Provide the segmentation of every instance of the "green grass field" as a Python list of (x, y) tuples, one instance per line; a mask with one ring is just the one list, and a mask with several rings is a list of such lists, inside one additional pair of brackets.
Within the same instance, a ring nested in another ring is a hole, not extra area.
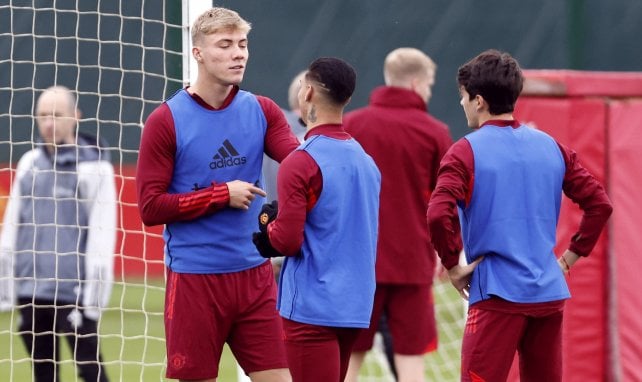
[[(128, 280), (127, 284), (117, 283), (114, 287), (111, 303), (102, 315), (100, 328), (101, 338), (101, 348), (108, 375), (112, 381), (164, 381), (165, 363), (165, 349), (163, 319), (164, 290), (162, 280)], [(0, 381), (31, 381), (31, 364), (20, 337), (15, 333), (17, 326), (17, 312), (1, 312), (0, 317)], [(64, 342), (61, 346), (61, 381), (79, 381), (68, 348)], [(230, 352), (226, 348), (221, 365), (219, 381), (236, 381), (236, 366)]]
[[(115, 283), (109, 308), (104, 311), (101, 321), (101, 348), (108, 375), (112, 381), (164, 381), (165, 361), (165, 349), (163, 319), (164, 290), (162, 280), (127, 280), (127, 283)], [(427, 373), (428, 380), (457, 381), (459, 374), (459, 341), (463, 319), (463, 309), (457, 309), (459, 296), (449, 284), (449, 282), (435, 284), (435, 296), (440, 334), (440, 349), (426, 357)], [(0, 312), (0, 381), (11, 381), (22, 382), (31, 380), (31, 364), (20, 338), (15, 332), (17, 312)], [(61, 381), (79, 381), (67, 346), (64, 342), (61, 348)], [(230, 351), (226, 347), (220, 367), (219, 381), (237, 381), (236, 365)], [(372, 377), (381, 373), (377, 365), (370, 362), (370, 366), (365, 368), (362, 373)]]

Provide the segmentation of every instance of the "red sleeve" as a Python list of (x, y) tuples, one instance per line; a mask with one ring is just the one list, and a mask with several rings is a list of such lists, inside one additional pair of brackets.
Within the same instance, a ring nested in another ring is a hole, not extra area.
[(272, 100), (266, 97), (257, 95), (257, 99), (265, 115), (267, 123), (267, 130), (264, 143), (265, 148), (264, 151), (269, 157), (280, 163), (288, 154), (298, 147), (300, 143), (292, 131), (285, 116), (279, 106)]
[(268, 227), (268, 232), (271, 244), (278, 251), (286, 256), (296, 256), (300, 251), (304, 237), (304, 229), (307, 213), (315, 204), (322, 190), (322, 177), (319, 167), (311, 156), (302, 149), (294, 152), (283, 161), (278, 171), (277, 182), (279, 201), (279, 209), (277, 217)]
[(142, 134), (137, 165), (136, 183), (137, 187), (138, 205), (142, 221), (147, 225), (155, 225), (194, 219), (204, 215), (209, 214), (226, 207), (229, 203), (229, 192), (225, 183), (212, 185), (197, 191), (179, 194), (171, 194), (167, 192), (172, 178), (176, 149), (176, 140), (173, 120), (170, 109), (166, 104), (162, 104), (152, 112), (146, 121)]
[(436, 186), (429, 203), (427, 214), (431, 240), (445, 268), (449, 269), (458, 264), (460, 253), (462, 249), (461, 232), (458, 215), (457, 206), (458, 201), (465, 204), (469, 201), (472, 192), (474, 159), (471, 147), (466, 139), (461, 139), (451, 146), (442, 159)]
[[(453, 143), (452, 136), (451, 138), (450, 132), (446, 125), (439, 124), (434, 128), (440, 128), (441, 130), (440, 134), (435, 134), (435, 143), (436, 151), (433, 157), (433, 161), (431, 170), (431, 174), (437, 174), (440, 167), (441, 160), (444, 156)], [(436, 177), (433, 176), (431, 182), (430, 186), (432, 191), (436, 186)]]
[(566, 164), (566, 171), (563, 184), (563, 190), (566, 196), (570, 198), (574, 203), (578, 204), (583, 213), (582, 219), (580, 223), (578, 231), (572, 236), (569, 249), (578, 255), (583, 256), (587, 256), (593, 249), (605, 224), (612, 212), (612, 206), (604, 188), (579, 162), (575, 152), (558, 143)]

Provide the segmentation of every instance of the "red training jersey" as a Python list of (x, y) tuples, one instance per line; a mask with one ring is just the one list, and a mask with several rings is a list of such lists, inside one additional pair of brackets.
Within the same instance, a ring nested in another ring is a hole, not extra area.
[(432, 284), (437, 258), (429, 237), (429, 231), (425, 216), (429, 200), (434, 189), (440, 161), (452, 143), (451, 135), (446, 125), (428, 114), (424, 100), (414, 91), (398, 87), (384, 86), (375, 89), (371, 94), (369, 106), (348, 113), (343, 120), (346, 131), (354, 137), (374, 160), (380, 171), (382, 178), (379, 215), (379, 231), (376, 266), (377, 283), (410, 284)]

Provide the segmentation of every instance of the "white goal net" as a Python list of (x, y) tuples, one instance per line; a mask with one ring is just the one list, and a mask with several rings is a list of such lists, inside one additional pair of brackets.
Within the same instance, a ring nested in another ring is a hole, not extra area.
[[(134, 184), (135, 166), (142, 125), (146, 117), (163, 99), (182, 86), (182, 41), (181, 1), (78, 1), (74, 0), (32, 1), (13, 0), (0, 2), (0, 145), (0, 216), (4, 215), (13, 183), (19, 175), (16, 170), (19, 159), (38, 146), (39, 133), (34, 116), (37, 98), (48, 86), (59, 85), (71, 89), (77, 98), (77, 107), (82, 113), (78, 123), (78, 132), (98, 138), (104, 143), (104, 153), (110, 155), (114, 170), (114, 187), (118, 201), (113, 288), (109, 302), (103, 311), (98, 324), (103, 364), (110, 381), (156, 381), (164, 379), (165, 353), (163, 322), (163, 288), (162, 243), (158, 229), (145, 229), (138, 216)], [(33, 345), (49, 333), (20, 331), (20, 304), (16, 300), (13, 310), (4, 305), (0, 317), (0, 381), (32, 381), (31, 354), (26, 350), (25, 339)], [(57, 349), (53, 358), (58, 360), (58, 379), (64, 381), (80, 380), (65, 335), (56, 335), (53, 340)], [(34, 205), (57, 199), (57, 195), (34, 197)], [(61, 232), (68, 227), (59, 222), (57, 210), (53, 228)], [(0, 227), (2, 231), (10, 230), (8, 221)], [(6, 288), (6, 274), (0, 288)], [(47, 282), (63, 282), (48, 278)]]
[[(110, 299), (98, 322), (98, 329), (103, 368), (111, 381), (165, 381), (165, 345), (163, 323), (164, 286), (163, 247), (160, 227), (145, 228), (138, 217), (134, 175), (143, 122), (156, 106), (183, 85), (186, 74), (183, 56), (184, 33), (188, 24), (180, 1), (53, 0), (49, 1), (13, 0), (0, 2), (0, 217), (4, 216), (20, 158), (38, 145), (39, 134), (35, 118), (36, 102), (42, 91), (55, 84), (70, 88), (77, 97), (77, 107), (83, 113), (78, 122), (78, 132), (96, 137), (104, 143), (103, 149), (111, 158), (117, 202), (116, 238), (114, 256), (114, 281)], [(461, 301), (448, 282), (437, 280), (434, 290), (439, 328), (439, 351), (426, 356), (428, 380), (457, 381), (459, 373), (459, 353), (464, 314)], [(0, 381), (28, 381), (33, 379), (31, 355), (25, 345), (25, 337), (34, 343), (37, 333), (20, 330), (20, 305), (14, 300), (14, 306), (0, 305)], [(63, 381), (81, 380), (65, 335), (57, 334), (53, 338), (58, 347), (50, 362), (58, 363), (57, 376)], [(362, 375), (362, 381), (394, 381), (381, 346), (367, 356)], [(219, 381), (238, 381), (237, 366), (227, 349), (221, 362)], [(6, 292), (7, 281), (14, 282), (14, 276), (1, 272), (15, 263), (0, 261), (0, 286)], [(55, 229), (70, 228), (55, 221), (50, 225)], [(10, 228), (3, 222), (0, 233)], [(49, 282), (62, 282), (50, 277)]]

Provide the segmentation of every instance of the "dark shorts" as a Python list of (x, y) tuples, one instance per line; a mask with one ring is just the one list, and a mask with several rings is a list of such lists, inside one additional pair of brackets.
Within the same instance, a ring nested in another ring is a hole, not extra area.
[(174, 379), (201, 379), (216, 378), (218, 374), (218, 367), (224, 344), (227, 343), (239, 364), (246, 373), (287, 367), (281, 320), (276, 311), (276, 285), (271, 264), (268, 260), (262, 265), (245, 271), (223, 274), (193, 274), (175, 273), (169, 270), (165, 298), (165, 327), (167, 343), (167, 377)]
[(346, 375), (353, 344), (361, 329), (320, 326), (295, 322), (284, 318), (283, 322), (285, 333), (285, 341), (289, 365), (293, 381), (317, 382), (338, 381), (343, 381)]
[(374, 336), (378, 328), (382, 314), (386, 315), (387, 322), (394, 346), (394, 353), (404, 355), (421, 355), (437, 349), (437, 336), (432, 289), (431, 285), (409, 285), (377, 284), (370, 327), (368, 330), (363, 330), (354, 346), (354, 351), (365, 352), (372, 348)]
[(492, 299), (472, 305), (469, 309), (462, 344), (461, 381), (506, 381), (516, 353), (519, 352), (520, 378), (521, 382), (548, 381), (562, 381), (562, 336), (563, 302), (519, 304), (496, 299)]

